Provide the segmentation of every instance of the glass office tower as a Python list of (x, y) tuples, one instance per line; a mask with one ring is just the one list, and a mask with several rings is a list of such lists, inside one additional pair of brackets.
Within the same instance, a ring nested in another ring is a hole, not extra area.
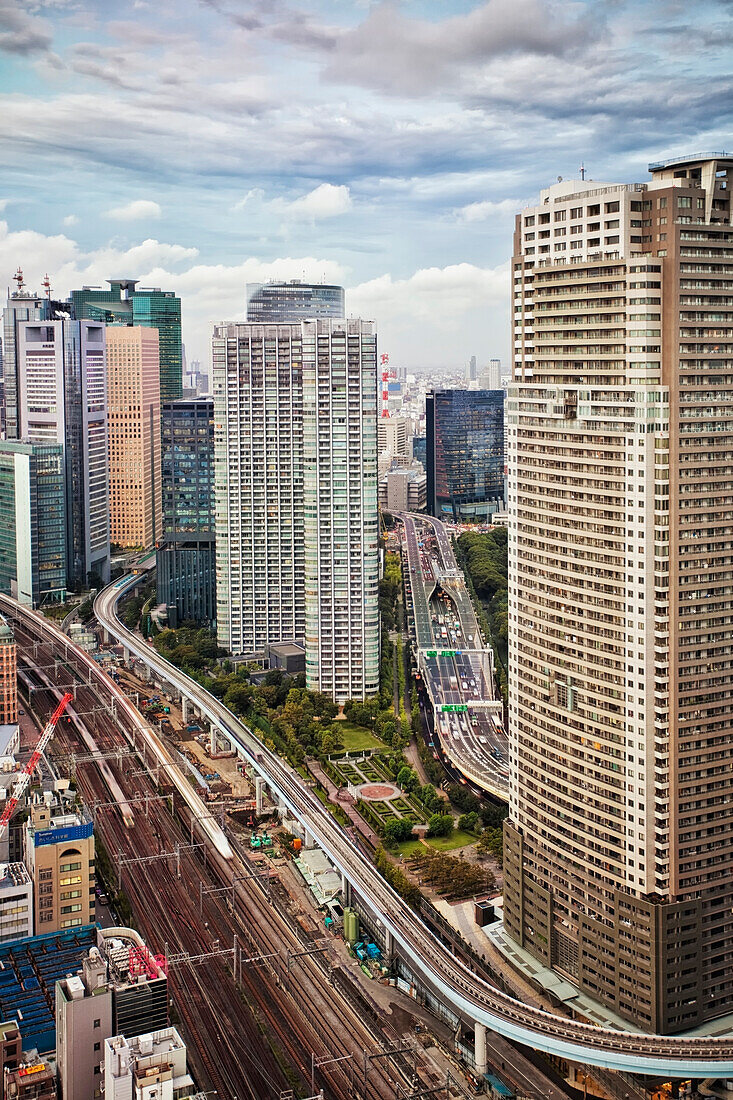
[(343, 318), (345, 314), (345, 295), (342, 286), (304, 283), (298, 280), (287, 282), (276, 282), (247, 284), (247, 320), (253, 322), (282, 322), (293, 323), (302, 320), (325, 318)]
[(186, 620), (212, 627), (216, 619), (214, 469), (214, 442), (213, 397), (165, 403), (162, 408), (162, 479), (164, 536), (157, 548), (157, 599), (167, 607), (169, 625), (174, 629)]
[(504, 509), (504, 390), (440, 390), (426, 396), (426, 465), (429, 513), (439, 518), (477, 522), (485, 521), (493, 512)]
[(64, 460), (64, 447), (60, 444), (29, 444), (12, 441), (0, 441), (0, 590), (14, 597), (21, 603), (36, 608), (52, 602), (62, 602), (66, 597), (66, 514)]
[(88, 287), (72, 292), (70, 297), (73, 315), (77, 320), (86, 319), (102, 321), (106, 324), (124, 324), (158, 329), (159, 335), (160, 401), (173, 401), (182, 397), (182, 383), (181, 299), (170, 291), (164, 291), (159, 288), (142, 288), (137, 286), (137, 280), (109, 280), (110, 288)]

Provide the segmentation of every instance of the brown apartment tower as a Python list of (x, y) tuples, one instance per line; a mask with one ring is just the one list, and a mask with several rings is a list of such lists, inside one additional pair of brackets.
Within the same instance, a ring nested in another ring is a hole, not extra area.
[(507, 407), (509, 457), (511, 801), (505, 836), (505, 925), (509, 935), (546, 964), (643, 1030), (678, 1033), (733, 1010), (733, 234), (730, 223), (733, 157), (712, 153), (651, 165), (649, 183), (623, 185), (584, 180), (556, 183), (516, 220), (513, 266), (514, 366)]

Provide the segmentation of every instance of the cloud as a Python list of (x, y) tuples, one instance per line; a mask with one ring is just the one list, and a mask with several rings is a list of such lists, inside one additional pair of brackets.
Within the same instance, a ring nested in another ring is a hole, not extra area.
[(341, 35), (337, 49), (329, 53), (323, 72), (326, 79), (334, 82), (360, 85), (392, 95), (432, 95), (451, 86), (463, 86), (467, 69), (483, 67), (489, 61), (517, 53), (560, 57), (602, 36), (605, 22), (598, 8), (591, 14), (580, 5), (556, 3), (551, 0), (489, 0), (467, 12), (445, 19), (431, 20), (406, 17), (396, 3), (388, 1), (373, 6), (362, 23)]
[(260, 213), (269, 213), (287, 221), (312, 223), (340, 216), (350, 211), (353, 206), (349, 186), (326, 183), (319, 185), (307, 193), (291, 201), (280, 197), (268, 200), (263, 188), (252, 188), (231, 208), (235, 211), (249, 210), (251, 214)]
[(13, 54), (26, 55), (45, 52), (51, 48), (52, 36), (45, 21), (27, 12), (14, 0), (0, 0), (0, 50)]
[(73, 214), (69, 214), (63, 218), (63, 224), (68, 227), (71, 227), (77, 224), (79, 220), (77, 216)]
[(521, 200), (507, 199), (497, 202), (488, 200), (474, 202), (457, 209), (455, 213), (458, 220), (464, 223), (471, 223), (485, 221), (491, 218), (501, 218), (512, 217), (525, 205)]
[(352, 207), (352, 203), (349, 186), (323, 183), (305, 195), (291, 202), (282, 204), (281, 209), (288, 216), (297, 220), (302, 220), (316, 221), (339, 216), (348, 212)]
[(3, 197), (0, 201), (0, 213), (5, 211), (5, 210), (12, 200)]
[(106, 212), (106, 216), (121, 221), (135, 221), (153, 218), (158, 218), (162, 215), (162, 210), (159, 204), (153, 201), (140, 199), (132, 201), (125, 205), (111, 209)]

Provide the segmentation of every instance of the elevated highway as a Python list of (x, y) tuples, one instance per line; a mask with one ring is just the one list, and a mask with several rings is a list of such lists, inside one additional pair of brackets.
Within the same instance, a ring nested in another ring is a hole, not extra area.
[(358, 893), (378, 915), (405, 961), (415, 974), (466, 1020), (474, 1021), (478, 1072), (485, 1068), (485, 1031), (486, 1027), (510, 1039), (569, 1060), (629, 1072), (680, 1078), (733, 1077), (733, 1038), (670, 1037), (610, 1030), (565, 1018), (524, 1004), (500, 991), (458, 961), (385, 881), (296, 773), (264, 745), (243, 722), (234, 716), (221, 702), (173, 666), (118, 620), (115, 608), (121, 595), (138, 579), (134, 577), (105, 588), (95, 600), (95, 614), (106, 631), (173, 685), (213, 724), (227, 736), (240, 755), (251, 764)]
[[(411, 600), (417, 664), (433, 711), (435, 732), (444, 755), (458, 771), (479, 788), (504, 801), (508, 800), (508, 745), (503, 723), (503, 705), (495, 690), (492, 650), (484, 646), (473, 606), (444, 525), (439, 521), (424, 515), (402, 514), (407, 568), (405, 572), (407, 594)], [(454, 616), (450, 623), (455, 639), (436, 617), (449, 605)], [(446, 598), (444, 603), (433, 599), (438, 587)], [(432, 544), (430, 552), (424, 545), (429, 537)]]

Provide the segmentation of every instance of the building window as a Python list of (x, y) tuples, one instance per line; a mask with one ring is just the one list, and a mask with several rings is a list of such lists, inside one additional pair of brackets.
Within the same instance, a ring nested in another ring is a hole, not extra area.
[(97, 1029), (101, 1027), (101, 1018), (95, 1018), (93, 1024), (94, 1029)]
[(94, 1045), (94, 1051), (97, 1052), (101, 1050), (101, 1043), (99, 1042), (95, 1042)]

